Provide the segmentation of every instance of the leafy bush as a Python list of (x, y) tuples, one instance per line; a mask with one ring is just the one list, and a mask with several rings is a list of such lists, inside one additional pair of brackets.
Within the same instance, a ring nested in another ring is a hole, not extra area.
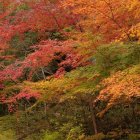
[(46, 132), (44, 138), (41, 140), (64, 140), (60, 133), (59, 132), (55, 132), (49, 133), (51, 132)]
[(97, 70), (104, 74), (108, 74), (112, 71), (115, 71), (122, 70), (128, 67), (129, 66), (137, 64), (140, 62), (140, 45), (136, 43), (131, 43), (129, 44), (114, 44), (104, 45), (97, 48), (95, 58), (96, 58), (96, 62)]

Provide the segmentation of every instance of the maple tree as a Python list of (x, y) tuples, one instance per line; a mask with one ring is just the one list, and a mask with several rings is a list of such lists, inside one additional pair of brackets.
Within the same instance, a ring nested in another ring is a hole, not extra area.
[(125, 139), (131, 139), (130, 133), (136, 133), (135, 137), (139, 139), (138, 133), (140, 129), (139, 109), (140, 89), (140, 43), (140, 0), (59, 0), (0, 0), (0, 117), (0, 123), (5, 123), (0, 126), (0, 131), (6, 128), (14, 131), (15, 136), (18, 140), (27, 139), (39, 139), (43, 140), (50, 139), (54, 140), (58, 139), (63, 140), (81, 140), (98, 139), (114, 139), (122, 137)]
[(106, 79), (102, 82), (103, 86), (105, 86), (105, 88), (101, 90), (99, 96), (97, 100), (101, 100), (106, 101), (108, 102), (106, 108), (101, 112), (98, 114), (101, 116), (109, 109), (113, 106), (117, 104), (126, 103), (124, 104), (129, 104), (129, 103), (134, 101), (135, 97), (137, 99), (139, 99), (140, 96), (139, 91), (140, 91), (139, 86), (139, 74), (137, 72), (139, 68), (139, 66), (135, 66), (134, 68), (129, 68), (131, 69), (126, 70), (123, 72), (118, 72), (116, 73), (112, 76)]
[(137, 8), (139, 12), (138, 6), (139, 8), (139, 1), (135, 1), (123, 0), (124, 1), (116, 0), (112, 1), (108, 0), (102, 0), (94, 1), (90, 0), (90, 1), (83, 0), (79, 0), (76, 2), (73, 0), (67, 0), (63, 2), (62, 3), (63, 7), (65, 8), (69, 8), (70, 11), (78, 16), (80, 16), (80, 19), (78, 25), (86, 29), (87, 28), (92, 29), (93, 32), (96, 33), (103, 35), (106, 41), (114, 40), (115, 38), (118, 39), (123, 33), (130, 41), (130, 37), (128, 32), (131, 27), (136, 25), (139, 24), (139, 16), (136, 16), (136, 12), (138, 14), (136, 11)]

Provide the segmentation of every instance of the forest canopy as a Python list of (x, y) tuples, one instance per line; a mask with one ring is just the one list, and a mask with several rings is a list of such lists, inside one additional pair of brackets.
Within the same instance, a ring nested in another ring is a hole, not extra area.
[(140, 140), (140, 0), (0, 0), (0, 140)]

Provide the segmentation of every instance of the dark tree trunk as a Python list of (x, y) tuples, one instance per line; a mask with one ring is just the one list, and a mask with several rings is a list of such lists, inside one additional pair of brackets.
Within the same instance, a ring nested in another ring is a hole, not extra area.
[(97, 134), (98, 133), (97, 128), (96, 120), (94, 111), (93, 104), (91, 103), (89, 103), (91, 113), (92, 121), (94, 129), (94, 133)]

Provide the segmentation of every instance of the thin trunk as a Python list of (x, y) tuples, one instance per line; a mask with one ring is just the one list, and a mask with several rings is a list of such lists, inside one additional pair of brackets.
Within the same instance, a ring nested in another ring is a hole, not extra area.
[[(26, 118), (27, 126), (29, 126), (28, 119), (28, 113), (25, 111), (25, 118)], [(25, 105), (25, 110), (27, 109), (26, 104)]]
[(46, 80), (45, 72), (44, 71), (43, 67), (41, 67), (41, 69), (44, 80)]
[(98, 133), (97, 128), (96, 120), (95, 115), (93, 108), (93, 106), (91, 102), (89, 105), (91, 113), (92, 121), (94, 129), (94, 133), (97, 134)]
[(47, 105), (45, 101), (44, 103), (44, 109), (45, 119), (47, 119)]

